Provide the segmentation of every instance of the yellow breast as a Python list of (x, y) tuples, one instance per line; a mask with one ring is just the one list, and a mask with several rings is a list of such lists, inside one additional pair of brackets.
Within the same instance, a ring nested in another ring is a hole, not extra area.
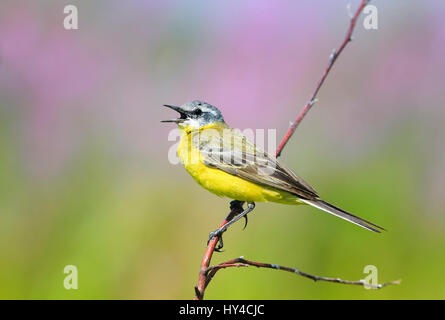
[(287, 192), (282, 191), (253, 183), (215, 168), (207, 167), (201, 160), (200, 151), (192, 144), (190, 130), (182, 130), (182, 134), (178, 150), (178, 155), (185, 168), (188, 172), (202, 187), (219, 196), (224, 196), (233, 199), (242, 201), (257, 202), (271, 201), (276, 202), (292, 204), (298, 204), (296, 197)]

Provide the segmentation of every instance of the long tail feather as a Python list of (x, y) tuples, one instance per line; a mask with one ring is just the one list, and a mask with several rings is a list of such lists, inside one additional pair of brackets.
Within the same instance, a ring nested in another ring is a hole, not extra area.
[(380, 233), (380, 229), (386, 231), (385, 229), (371, 222), (359, 217), (345, 211), (339, 208), (320, 199), (316, 200), (311, 200), (299, 199), (302, 201), (312, 206), (327, 212), (357, 225), (366, 229), (369, 230)]

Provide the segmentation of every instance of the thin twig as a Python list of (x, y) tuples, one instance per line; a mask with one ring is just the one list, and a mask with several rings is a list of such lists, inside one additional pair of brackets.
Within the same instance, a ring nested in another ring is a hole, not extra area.
[(216, 273), (218, 271), (225, 268), (236, 267), (243, 267), (254, 266), (260, 268), (267, 268), (277, 270), (285, 271), (297, 274), (303, 277), (316, 281), (332, 282), (337, 283), (353, 285), (357, 285), (374, 289), (380, 289), (389, 285), (400, 284), (401, 280), (387, 282), (382, 284), (373, 285), (368, 283), (363, 280), (354, 281), (348, 280), (343, 280), (339, 278), (324, 277), (311, 274), (301, 271), (296, 268), (287, 267), (275, 264), (264, 263), (247, 260), (241, 257), (235, 259), (213, 266), (207, 268), (205, 272), (207, 276), (207, 285)]
[(276, 151), (276, 157), (280, 156), (283, 149), (307, 113), (317, 101), (316, 97), (319, 91), (331, 69), (335, 62), (346, 46), (352, 39), (352, 34), (356, 24), (358, 17), (363, 9), (367, 4), (370, 0), (363, 0), (355, 13), (351, 18), (349, 27), (345, 38), (338, 49), (334, 49), (330, 55), (328, 64), (323, 74), (309, 100), (306, 105), (303, 109), (298, 115), (295, 121), (291, 125), (279, 145)]
[[(245, 263), (240, 261), (241, 257), (218, 265), (213, 267), (209, 267), (212, 256), (216, 246), (221, 237), (213, 237), (208, 243), (206, 251), (202, 260), (199, 276), (198, 283), (195, 289), (195, 299), (199, 300), (203, 299), (205, 290), (215, 273), (222, 268), (233, 267), (244, 267), (249, 265), (268, 268), (278, 269), (295, 273), (297, 269), (290, 268), (269, 264), (265, 264), (243, 260), (250, 263)], [(352, 40), (352, 34), (356, 24), (359, 15), (370, 0), (363, 0), (354, 15), (352, 16), (348, 30), (345, 38), (338, 49), (333, 50), (329, 58), (329, 62), (309, 101), (291, 125), (278, 147), (275, 153), (276, 158), (280, 156), (283, 149), (306, 114), (317, 101), (316, 97), (327, 76), (335, 62), (348, 43)], [(316, 281), (318, 280), (343, 283), (352, 284), (359, 284), (352, 281), (341, 280), (336, 278), (326, 278), (315, 276), (298, 271), (297, 273), (301, 275), (312, 279)], [(219, 228), (225, 225), (239, 213), (236, 208), (232, 208), (232, 210), (221, 224)]]
[[(207, 248), (203, 257), (199, 274), (198, 284), (195, 287), (195, 300), (202, 300), (205, 288), (207, 285), (207, 278), (206, 271), (209, 265), (217, 244), (220, 240), (220, 236), (214, 236), (208, 243)], [(240, 213), (240, 207), (233, 207), (231, 211), (220, 225), (219, 228), (220, 228), (226, 224), (231, 220), (238, 214)]]

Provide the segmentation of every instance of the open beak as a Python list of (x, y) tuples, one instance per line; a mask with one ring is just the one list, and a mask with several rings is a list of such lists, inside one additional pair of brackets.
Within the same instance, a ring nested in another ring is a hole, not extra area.
[(180, 114), (180, 118), (173, 119), (167, 120), (161, 120), (161, 122), (169, 122), (180, 123), (186, 120), (187, 116), (185, 112), (179, 107), (178, 106), (166, 105), (162, 105), (164, 106), (172, 109), (176, 111)]

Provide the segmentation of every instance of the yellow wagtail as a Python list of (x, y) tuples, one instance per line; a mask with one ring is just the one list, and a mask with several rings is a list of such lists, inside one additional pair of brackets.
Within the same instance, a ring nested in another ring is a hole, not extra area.
[[(247, 219), (247, 214), (253, 210), (256, 202), (275, 202), (285, 204), (307, 204), (322, 210), (374, 232), (380, 232), (383, 228), (373, 223), (345, 211), (321, 199), (311, 186), (278, 161), (247, 140), (243, 135), (227, 125), (220, 111), (215, 107), (207, 103), (196, 100), (179, 106), (163, 105), (176, 111), (180, 114), (180, 118), (161, 121), (177, 123), (181, 133), (178, 151), (178, 156), (188, 172), (202, 187), (219, 196), (225, 196), (232, 199), (231, 207), (238, 206), (240, 213), (226, 225), (210, 234), (210, 239), (214, 236), (219, 236), (233, 223), (243, 217)], [(243, 212), (242, 203), (247, 201), (247, 208)], [(219, 249), (223, 246), (221, 241)]]

